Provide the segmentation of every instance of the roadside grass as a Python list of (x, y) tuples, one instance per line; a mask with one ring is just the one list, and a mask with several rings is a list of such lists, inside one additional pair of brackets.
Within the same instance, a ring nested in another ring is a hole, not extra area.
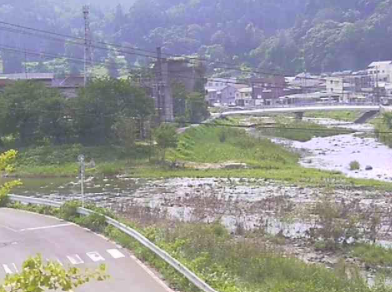
[(361, 111), (316, 111), (312, 112), (305, 112), (304, 117), (311, 118), (326, 118), (331, 119), (348, 122), (353, 122), (361, 116)]
[(351, 255), (357, 258), (368, 266), (375, 268), (380, 267), (384, 268), (387, 267), (392, 268), (392, 249), (390, 248), (383, 247), (379, 245), (373, 244), (358, 244), (354, 246), (351, 252)]
[[(146, 226), (141, 226), (133, 222), (121, 220), (125, 224), (135, 229), (190, 269), (216, 290), (222, 292), (259, 291), (286, 292), (284, 291), (305, 292), (391, 292), (392, 288), (381, 282), (373, 286), (369, 286), (361, 275), (357, 266), (345, 264), (343, 260), (333, 269), (328, 269), (322, 265), (310, 264), (284, 254), (266, 245), (263, 236), (237, 237), (232, 235), (221, 225), (217, 223), (179, 223), (175, 225), (162, 222), (158, 225)], [(75, 202), (68, 202), (58, 210), (48, 207), (26, 206), (19, 204), (12, 204), (8, 207), (19, 208), (39, 213), (53, 215), (68, 220), (105, 235), (116, 242), (133, 251), (136, 256), (158, 270), (171, 287), (179, 291), (190, 292), (200, 291), (165, 262), (139, 243), (119, 230), (107, 225), (102, 215), (95, 214), (84, 217), (77, 214), (76, 210), (79, 204)], [(112, 217), (116, 217), (110, 211), (89, 206), (93, 210)]]

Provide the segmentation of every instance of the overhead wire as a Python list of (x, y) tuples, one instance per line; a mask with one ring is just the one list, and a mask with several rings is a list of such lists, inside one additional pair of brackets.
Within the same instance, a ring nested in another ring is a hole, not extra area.
[[(229, 66), (233, 67), (220, 67), (219, 69), (234, 70), (244, 72), (243, 68), (239, 68), (236, 64), (226, 62), (218, 61), (212, 61), (208, 59), (204, 58), (197, 57), (189, 57), (181, 55), (175, 54), (161, 53), (166, 56), (171, 57), (183, 58), (191, 62), (197, 61), (208, 62)], [(84, 38), (58, 33), (53, 32), (45, 30), (28, 27), (7, 22), (0, 21), (0, 25), (1, 24), (26, 30), (39, 32), (42, 33), (59, 36), (69, 39), (75, 39), (80, 41), (84, 41)], [(95, 42), (96, 43), (119, 48), (129, 49), (146, 53), (153, 55), (142, 55), (151, 58), (157, 59), (156, 52), (135, 47), (130, 46), (126, 46), (114, 43), (99, 41)], [(292, 75), (296, 73), (292, 72), (285, 74), (284, 72), (278, 73), (270, 71), (262, 71), (258, 68), (251, 67), (253, 73), (264, 75), (277, 76)], [(219, 67), (215, 66), (215, 68), (219, 68)]]

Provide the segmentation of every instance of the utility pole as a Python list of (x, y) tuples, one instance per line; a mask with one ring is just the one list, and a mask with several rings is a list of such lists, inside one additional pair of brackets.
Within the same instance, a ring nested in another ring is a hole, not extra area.
[(161, 47), (157, 47), (157, 66), (156, 71), (157, 91), (157, 100), (159, 119), (159, 123), (165, 122), (166, 120), (165, 96), (165, 85), (163, 81), (162, 66), (162, 54)]
[(81, 154), (81, 155), (78, 156), (78, 160), (80, 165), (80, 180), (81, 188), (82, 204), (83, 209), (85, 206), (85, 199), (84, 188), (85, 170), (85, 156)]
[(84, 51), (84, 86), (86, 86), (88, 78), (89, 78), (89, 71), (91, 70), (92, 66), (93, 59), (92, 44), (92, 40), (90, 26), (90, 20), (89, 16), (90, 10), (88, 5), (84, 5), (86, 6), (83, 6), (83, 12), (85, 24), (85, 30)]

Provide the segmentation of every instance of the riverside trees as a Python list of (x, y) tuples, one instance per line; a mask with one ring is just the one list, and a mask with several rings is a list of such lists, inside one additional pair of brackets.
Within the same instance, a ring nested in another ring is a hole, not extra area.
[(128, 80), (106, 79), (96, 79), (89, 83), (85, 89), (80, 90), (77, 98), (67, 100), (56, 90), (46, 88), (43, 84), (27, 81), (19, 81), (12, 85), (8, 86), (0, 96), (0, 133), (2, 138), (7, 137), (14, 142), (15, 146), (21, 147), (52, 144), (80, 143), (86, 145), (101, 145), (115, 142), (119, 139), (114, 130), (121, 131), (120, 127), (124, 124), (123, 120), (138, 121), (138, 127), (143, 127), (145, 122), (154, 116), (154, 100), (147, 96), (143, 89), (132, 86)]

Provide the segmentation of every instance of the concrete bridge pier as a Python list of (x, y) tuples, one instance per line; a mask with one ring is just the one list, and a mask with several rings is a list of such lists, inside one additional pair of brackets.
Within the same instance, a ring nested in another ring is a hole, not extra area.
[(295, 116), (295, 119), (299, 121), (302, 121), (303, 120), (304, 112), (294, 112)]

